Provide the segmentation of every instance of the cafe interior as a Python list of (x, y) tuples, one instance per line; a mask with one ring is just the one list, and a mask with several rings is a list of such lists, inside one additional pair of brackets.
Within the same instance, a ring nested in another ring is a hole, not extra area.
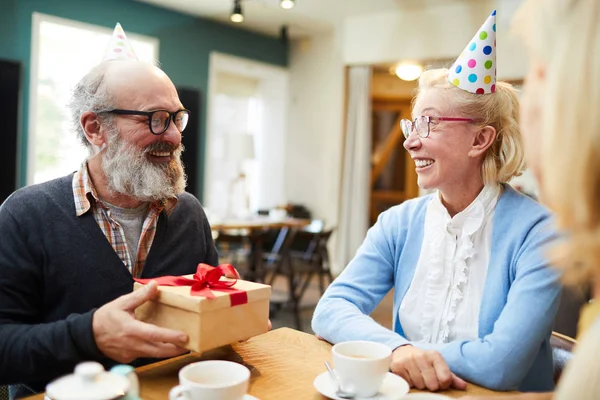
[[(331, 345), (315, 336), (310, 325), (315, 306), (330, 283), (342, 272), (383, 210), (429, 192), (418, 188), (414, 162), (403, 147), (400, 119), (409, 117), (419, 76), (425, 69), (449, 67), (492, 10), (497, 10), (497, 79), (521, 87), (528, 64), (524, 45), (510, 33), (511, 19), (522, 1), (514, 0), (3, 0), (0, 18), (0, 85), (4, 143), (1, 149), (0, 203), (18, 188), (51, 180), (77, 170), (87, 153), (70, 131), (67, 106), (73, 85), (100, 59), (118, 21), (140, 60), (158, 63), (173, 82), (185, 107), (192, 113), (182, 141), (186, 149), (183, 154), (188, 192), (200, 199), (210, 223), (221, 263), (234, 265), (243, 279), (269, 285), (272, 289), (268, 307), (272, 330), (247, 340), (137, 369), (142, 399), (165, 399), (177, 382), (177, 372), (190, 363), (203, 360), (227, 360), (241, 363), (251, 370), (249, 394), (243, 399), (317, 399), (322, 393), (314, 379), (326, 370), (323, 361), (331, 358)], [(564, 293), (552, 336), (556, 380), (573, 349), (579, 307), (590, 299), (588, 293)], [(370, 316), (381, 325), (392, 329), (392, 290)], [(514, 188), (535, 199), (539, 192), (530, 171), (510, 182)], [(473, 394), (493, 392), (474, 385)], [(301, 366), (284, 362), (291, 358), (303, 360)], [(269, 353), (281, 353), (280, 359), (264, 359)], [(8, 399), (5, 388), (0, 388), (0, 400)], [(451, 390), (445, 395), (459, 397)]]

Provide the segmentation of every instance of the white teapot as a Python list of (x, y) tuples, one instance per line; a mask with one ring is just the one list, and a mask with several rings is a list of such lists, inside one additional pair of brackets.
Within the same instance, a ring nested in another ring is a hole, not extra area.
[(137, 377), (132, 367), (128, 365), (117, 365), (111, 368), (110, 372), (105, 371), (103, 366), (99, 363), (95, 362), (83, 362), (76, 366), (74, 374), (61, 377), (49, 383), (46, 387), (45, 400), (140, 400), (139, 395), (139, 386)]

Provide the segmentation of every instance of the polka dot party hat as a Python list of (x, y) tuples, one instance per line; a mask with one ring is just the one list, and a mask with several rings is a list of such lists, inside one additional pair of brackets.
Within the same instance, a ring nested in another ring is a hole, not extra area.
[(119, 59), (133, 59), (137, 60), (137, 57), (130, 43), (127, 38), (123, 29), (119, 22), (117, 23), (113, 32), (113, 34), (105, 53), (102, 61), (114, 60)]
[(485, 94), (494, 93), (496, 89), (496, 10), (494, 10), (452, 66), (449, 71), (448, 79), (450, 83), (459, 88), (472, 93), (479, 94)]

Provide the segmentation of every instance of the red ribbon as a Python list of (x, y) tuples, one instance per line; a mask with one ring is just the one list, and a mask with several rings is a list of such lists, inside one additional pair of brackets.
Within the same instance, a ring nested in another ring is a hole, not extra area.
[(134, 278), (135, 281), (144, 284), (155, 281), (160, 285), (167, 286), (191, 286), (190, 294), (193, 296), (201, 296), (210, 299), (217, 298), (210, 289), (230, 293), (231, 302), (231, 306), (245, 304), (248, 302), (247, 291), (232, 288), (238, 280), (228, 281), (221, 281), (220, 278), (228, 273), (236, 277), (237, 273), (231, 264), (223, 264), (216, 267), (201, 263), (197, 266), (197, 270), (192, 279), (180, 276), (165, 276), (147, 279), (142, 279)]

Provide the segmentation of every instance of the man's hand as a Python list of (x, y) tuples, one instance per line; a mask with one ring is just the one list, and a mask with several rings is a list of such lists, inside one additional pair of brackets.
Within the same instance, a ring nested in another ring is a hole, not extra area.
[(439, 352), (435, 351), (427, 351), (421, 350), (410, 345), (405, 345), (395, 349), (392, 354), (391, 371), (405, 379), (411, 387), (432, 391), (436, 391), (451, 388), (465, 390), (467, 385), (466, 382), (451, 372), (445, 361)]
[(187, 344), (188, 336), (183, 332), (159, 327), (136, 320), (134, 316), (134, 310), (138, 307), (154, 297), (158, 292), (156, 282), (151, 282), (143, 288), (118, 298), (111, 302), (101, 307), (94, 313), (92, 322), (94, 338), (99, 350), (106, 356), (121, 363), (128, 363), (140, 357), (165, 358), (180, 355), (189, 351), (181, 346)]

